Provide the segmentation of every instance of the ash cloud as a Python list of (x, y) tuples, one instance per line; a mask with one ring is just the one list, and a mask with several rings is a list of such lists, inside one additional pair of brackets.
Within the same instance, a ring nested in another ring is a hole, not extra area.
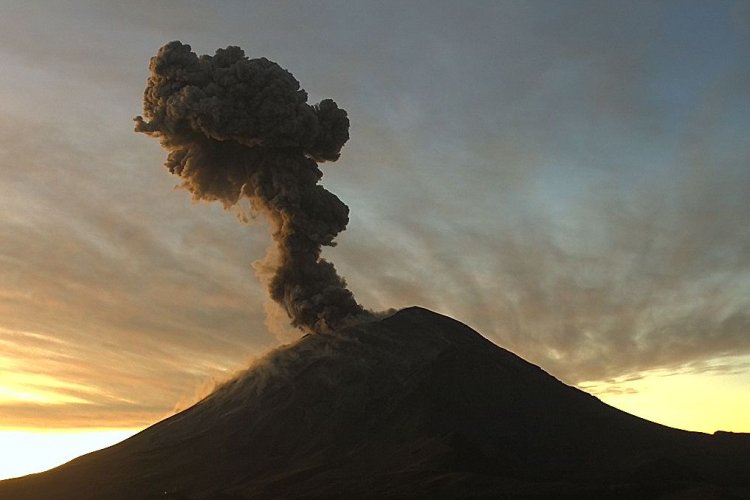
[(165, 166), (182, 180), (182, 184), (196, 200), (220, 201), (227, 210), (246, 197), (254, 212), (263, 214), (271, 225), (275, 246), (256, 269), (267, 286), (272, 300), (282, 306), (294, 326), (310, 332), (325, 332), (350, 322), (365, 313), (330, 262), (321, 258), (322, 246), (333, 246), (336, 235), (345, 229), (348, 222), (348, 208), (339, 198), (318, 184), (322, 176), (318, 163), (338, 160), (342, 147), (349, 138), (347, 113), (329, 98), (310, 106), (307, 95), (293, 75), (275, 63), (264, 58), (249, 59), (239, 47), (220, 49), (212, 56), (195, 54), (189, 45), (174, 41), (162, 47), (150, 63), (150, 74), (144, 96), (144, 117), (137, 116), (135, 130), (156, 138), (168, 152)]

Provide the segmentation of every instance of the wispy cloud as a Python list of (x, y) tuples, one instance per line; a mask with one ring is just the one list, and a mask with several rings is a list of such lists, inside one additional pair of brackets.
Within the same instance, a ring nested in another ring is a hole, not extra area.
[[(312, 102), (331, 95), (350, 113), (352, 137), (337, 166), (325, 166), (324, 184), (351, 207), (351, 220), (337, 247), (325, 250), (365, 307), (381, 309), (419, 304), (452, 315), (570, 383), (617, 383), (657, 370), (711, 373), (748, 369), (735, 358), (750, 353), (750, 172), (748, 66), (747, 8), (742, 2), (708, 5), (703, 2), (570, 2), (565, 4), (410, 2), (395, 10), (386, 4), (258, 5), (176, 8), (172, 17), (158, 13), (177, 4), (147, 2), (137, 9), (79, 2), (39, 9), (32, 1), (7, 9), (0, 21), (0, 56), (4, 69), (0, 84), (0, 386), (48, 399), (44, 402), (6, 397), (0, 405), (0, 421), (38, 425), (141, 425), (165, 414), (212, 376), (220, 376), (278, 342), (264, 327), (264, 292), (249, 266), (264, 256), (268, 229), (260, 223), (243, 226), (218, 207), (191, 204), (188, 193), (167, 193), (176, 183), (163, 168), (160, 147), (132, 133), (131, 117), (139, 112), (147, 59), (164, 42), (181, 37), (201, 53), (230, 44), (246, 47), (250, 57), (267, 56), (287, 67), (310, 89)], [(300, 13), (308, 22), (293, 33), (279, 27), (299, 24)]]

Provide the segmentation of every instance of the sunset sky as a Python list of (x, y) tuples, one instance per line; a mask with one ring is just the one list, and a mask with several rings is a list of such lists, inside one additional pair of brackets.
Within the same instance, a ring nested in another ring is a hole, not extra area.
[(323, 164), (323, 184), (350, 206), (350, 226), (326, 252), (362, 304), (373, 310), (419, 305), (454, 317), (569, 384), (588, 390), (608, 403), (645, 418), (687, 430), (750, 432), (750, 2), (344, 1), (302, 2), (194, 1), (0, 0), (0, 479), (48, 467), (128, 435), (187, 406), (250, 361), (298, 334), (268, 330), (264, 310), (266, 295), (250, 265), (264, 256), (270, 238), (262, 219), (244, 224), (216, 204), (195, 204), (163, 166), (165, 154), (157, 142), (133, 131), (133, 117), (140, 114), (149, 58), (166, 42), (179, 39), (201, 54), (237, 44), (251, 57), (267, 57), (291, 71), (315, 102), (330, 96), (349, 113), (351, 138), (337, 163)]

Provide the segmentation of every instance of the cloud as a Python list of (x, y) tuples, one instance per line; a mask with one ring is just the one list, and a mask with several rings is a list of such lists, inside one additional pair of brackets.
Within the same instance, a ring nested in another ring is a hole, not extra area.
[[(750, 207), (742, 202), (750, 177), (745, 170), (729, 174), (726, 169), (703, 162), (695, 175), (685, 175), (617, 192), (604, 186), (567, 204), (566, 213), (519, 216), (510, 206), (503, 224), (478, 211), (476, 219), (457, 226), (440, 222), (439, 207), (410, 212), (412, 219), (398, 221), (400, 239), (385, 240), (370, 236), (378, 231), (355, 227), (350, 241), (344, 241), (336, 257), (349, 276), (353, 289), (371, 303), (392, 299), (391, 305), (407, 305), (409, 299), (465, 320), (500, 343), (538, 363), (569, 382), (600, 380), (626, 373), (691, 364), (696, 372), (702, 369), (694, 361), (746, 354), (750, 348), (747, 283), (749, 230), (740, 221), (750, 219)], [(367, 276), (355, 271), (367, 267)]]
[[(363, 305), (376, 309), (419, 304), (454, 316), (570, 383), (605, 381), (657, 369), (713, 373), (717, 358), (741, 369), (733, 356), (747, 355), (750, 266), (748, 121), (747, 8), (740, 3), (712, 5), (661, 2), (612, 5), (580, 1), (542, 10), (534, 3), (415, 3), (396, 11), (386, 5), (227, 4), (211, 11), (211, 20), (189, 41), (204, 50), (236, 43), (284, 63), (309, 89), (329, 92), (349, 112), (352, 136), (337, 167), (326, 170), (325, 185), (351, 207), (351, 224), (322, 255), (334, 261)], [(157, 44), (183, 36), (204, 10), (184, 9), (172, 16), (151, 15), (174, 4), (164, 2), (128, 12), (132, 22), (120, 23), (123, 8), (75, 1), (62, 7), (21, 3), (4, 13), (1, 56), (5, 68), (0, 111), (0, 328), (64, 341), (55, 347), (32, 337), (6, 339), (23, 362), (13, 372), (33, 366), (74, 386), (91, 384), (99, 393), (134, 402), (120, 404), (91, 394), (69, 393), (90, 402), (71, 408), (71, 416), (103, 422), (128, 405), (138, 423), (161, 414), (213, 374), (217, 377), (278, 342), (262, 325), (264, 292), (249, 272), (249, 263), (264, 257), (267, 228), (260, 223), (241, 228), (217, 206), (190, 203), (189, 196), (169, 195), (176, 182), (162, 170), (159, 146), (132, 134), (130, 123), (148, 75), (143, 63)], [(13, 417), (43, 420), (45, 413), (28, 404)], [(300, 16), (308, 21), (292, 34), (278, 26), (298, 25)], [(126, 374), (143, 372), (136, 387)], [(62, 404), (52, 414), (64, 421)]]
[(270, 226), (274, 245), (265, 260), (255, 264), (256, 272), (267, 286), (270, 298), (286, 311), (293, 325), (307, 332), (325, 332), (351, 322), (365, 313), (331, 263), (320, 257), (322, 246), (335, 246), (334, 239), (347, 226), (349, 209), (339, 198), (319, 184), (322, 174), (318, 164), (339, 159), (341, 149), (349, 138), (349, 121), (346, 112), (329, 98), (312, 105), (307, 103), (308, 96), (291, 73), (266, 58), (248, 58), (240, 47), (234, 46), (216, 50), (214, 56), (195, 54), (189, 45), (174, 41), (162, 46), (149, 63), (150, 74), (144, 96), (144, 117), (136, 116), (135, 130), (156, 138), (168, 153), (165, 165), (172, 174), (180, 177), (182, 187), (189, 191), (196, 201), (218, 201), (227, 209), (233, 208), (243, 199), (249, 200), (253, 214), (263, 214)]
[[(275, 343), (262, 324), (262, 291), (249, 274), (247, 262), (262, 256), (266, 235), (262, 225), (251, 226), (237, 236), (234, 221), (217, 224), (207, 207), (191, 207), (197, 214), (175, 228), (169, 219), (189, 207), (189, 201), (176, 199), (174, 204), (160, 204), (161, 195), (150, 201), (139, 182), (151, 182), (147, 173), (136, 182), (127, 176), (117, 182), (102, 182), (101, 168), (104, 163), (101, 150), (81, 150), (75, 142), (76, 132), (18, 119), (12, 124), (0, 123), (0, 171), (3, 181), (0, 185), (0, 235), (0, 342), (3, 346), (0, 365), (3, 388), (12, 383), (15, 392), (27, 394), (32, 400), (7, 397), (0, 405), (5, 422), (22, 425), (62, 426), (73, 425), (77, 419), (92, 426), (105, 425), (110, 418), (129, 425), (143, 425), (169, 413), (175, 401), (190, 393), (206, 378), (243, 365), (246, 356)], [(43, 401), (62, 401), (67, 404), (50, 404)]]

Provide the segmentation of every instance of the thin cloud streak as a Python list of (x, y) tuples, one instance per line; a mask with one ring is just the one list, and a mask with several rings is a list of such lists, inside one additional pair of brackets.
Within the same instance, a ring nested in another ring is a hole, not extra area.
[[(359, 295), (372, 288), (391, 298), (406, 290), (403, 305), (411, 299), (467, 319), (485, 332), (572, 383), (663, 367), (676, 368), (692, 362), (696, 371), (702, 370), (695, 361), (746, 353), (750, 346), (747, 286), (750, 233), (739, 221), (750, 220), (750, 208), (742, 204), (744, 187), (750, 185), (750, 175), (744, 173), (695, 184), (689, 177), (672, 200), (664, 200), (658, 186), (650, 186), (647, 192), (618, 200), (610, 195), (592, 195), (572, 207), (577, 213), (575, 226), (548, 217), (524, 221), (499, 233), (489, 233), (482, 227), (431, 227), (418, 223), (423, 214), (416, 214), (414, 224), (399, 223), (408, 237), (388, 246), (362, 235), (345, 244), (337, 257)], [(377, 280), (362, 279), (352, 271), (366, 267)], [(469, 247), (484, 250), (474, 259)], [(426, 281), (438, 286), (419, 288)]]

